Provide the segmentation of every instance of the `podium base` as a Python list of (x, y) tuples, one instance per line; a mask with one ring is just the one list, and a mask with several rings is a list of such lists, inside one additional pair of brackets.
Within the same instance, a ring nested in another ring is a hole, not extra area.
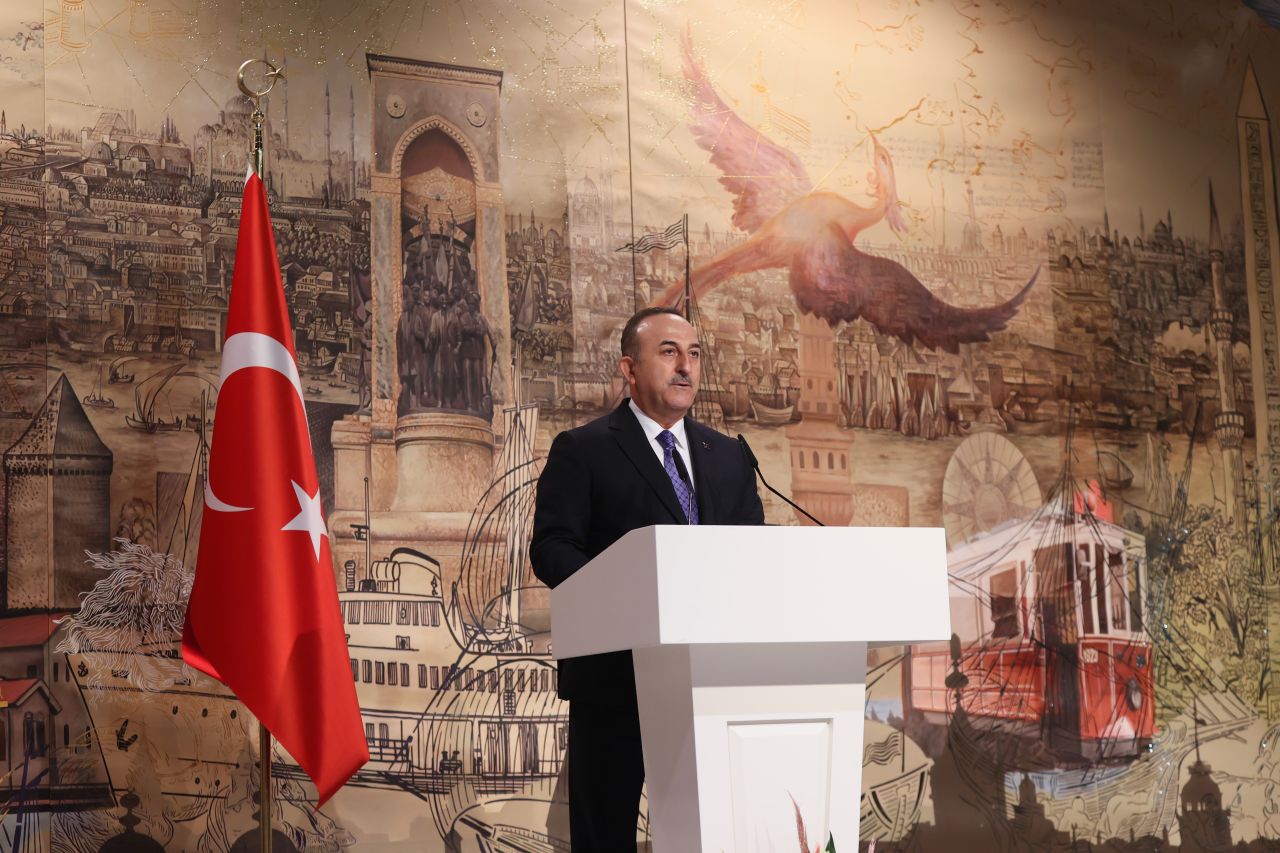
[(752, 853), (796, 848), (798, 819), (803, 822), (809, 848), (824, 847), (831, 836), (840, 850), (857, 850), (867, 644), (846, 642), (739, 645), (673, 645), (633, 650), (649, 800), (650, 827), (654, 853), (685, 853), (689, 851)]

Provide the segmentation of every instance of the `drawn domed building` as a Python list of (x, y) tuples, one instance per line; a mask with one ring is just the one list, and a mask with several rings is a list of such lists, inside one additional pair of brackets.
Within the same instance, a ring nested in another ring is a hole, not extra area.
[(1181, 853), (1216, 853), (1233, 849), (1230, 827), (1230, 810), (1222, 807), (1221, 790), (1211, 775), (1211, 767), (1202, 761), (1197, 754), (1197, 759), (1189, 769), (1190, 777), (1181, 793), (1181, 809), (1177, 817), (1181, 835)]
[(137, 832), (136, 827), (142, 820), (132, 813), (141, 803), (140, 798), (131, 791), (122, 796), (120, 803), (128, 810), (119, 820), (124, 827), (123, 832), (107, 840), (99, 850), (99, 853), (163, 853), (164, 847), (148, 835)]

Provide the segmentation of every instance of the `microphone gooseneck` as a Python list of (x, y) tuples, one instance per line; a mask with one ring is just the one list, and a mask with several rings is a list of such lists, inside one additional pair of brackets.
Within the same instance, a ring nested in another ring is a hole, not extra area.
[(765, 478), (760, 468), (759, 463), (747, 440), (742, 434), (738, 434), (737, 438), (748, 462), (764, 486), (771, 492), (819, 526), (827, 526), (802, 507), (770, 485)]

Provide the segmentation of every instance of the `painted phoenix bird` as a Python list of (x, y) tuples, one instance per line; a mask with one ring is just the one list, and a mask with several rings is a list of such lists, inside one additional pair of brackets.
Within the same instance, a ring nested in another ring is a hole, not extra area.
[[(991, 333), (1004, 329), (1035, 283), (1036, 275), (1007, 302), (984, 308), (958, 308), (937, 298), (908, 270), (893, 260), (860, 251), (853, 243), (859, 233), (884, 219), (898, 235), (906, 231), (890, 154), (873, 135), (874, 171), (868, 174), (870, 206), (861, 206), (834, 192), (817, 190), (798, 157), (746, 124), (719, 96), (693, 52), (691, 38), (684, 34), (684, 73), (694, 90), (690, 130), (722, 175), (719, 182), (734, 195), (732, 223), (749, 235), (745, 241), (721, 253), (692, 271), (690, 284), (695, 299), (734, 275), (772, 268), (788, 268), (791, 287), (800, 310), (823, 318), (832, 325), (862, 317), (880, 332), (925, 347), (957, 352), (961, 343), (989, 340)], [(660, 305), (677, 305), (683, 296), (684, 282), (671, 285), (654, 302)]]

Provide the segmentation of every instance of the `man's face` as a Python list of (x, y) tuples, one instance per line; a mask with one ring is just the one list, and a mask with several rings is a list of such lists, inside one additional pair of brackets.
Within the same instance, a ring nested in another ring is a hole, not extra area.
[(629, 386), (630, 396), (644, 412), (665, 427), (669, 427), (684, 417), (693, 404), (699, 386), (701, 352), (695, 329), (681, 317), (671, 314), (658, 314), (647, 318), (636, 329), (636, 356), (623, 356), (619, 365)]

